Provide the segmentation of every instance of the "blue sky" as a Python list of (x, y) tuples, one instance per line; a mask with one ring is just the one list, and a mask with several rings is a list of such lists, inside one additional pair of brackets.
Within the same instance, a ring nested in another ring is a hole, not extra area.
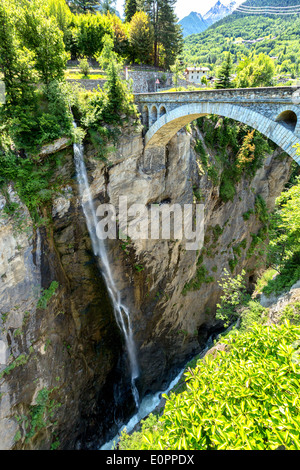
[[(175, 11), (179, 19), (181, 19), (186, 16), (192, 11), (199, 12), (197, 13), (205, 14), (218, 0), (178, 0), (175, 7)], [(117, 0), (116, 4), (117, 8), (122, 17), (123, 15), (124, 5), (125, 1), (123, 0)], [(225, 5), (229, 4), (231, 0), (220, 0)], [(238, 2), (241, 3), (241, 1)]]

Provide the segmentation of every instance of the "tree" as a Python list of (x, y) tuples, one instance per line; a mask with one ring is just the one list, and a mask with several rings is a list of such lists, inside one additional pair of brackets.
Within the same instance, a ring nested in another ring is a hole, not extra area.
[(113, 39), (110, 35), (106, 34), (105, 34), (103, 38), (103, 47), (101, 53), (97, 58), (98, 61), (101, 67), (105, 70), (106, 70), (111, 62), (112, 61), (116, 61), (117, 63), (117, 55), (114, 51), (114, 43)]
[(67, 2), (73, 12), (78, 13), (83, 13), (94, 12), (100, 8), (101, 0), (69, 0)]
[(152, 23), (154, 32), (154, 65), (157, 66), (162, 65), (167, 68), (175, 62), (176, 57), (181, 51), (183, 46), (181, 28), (177, 23), (177, 18), (174, 12), (174, 7), (176, 0), (145, 0), (142, 9), (149, 15), (151, 23)]
[(33, 100), (33, 89), (32, 84), (36, 82), (37, 76), (34, 66), (34, 54), (30, 51), (22, 46), (16, 35), (15, 23), (13, 17), (15, 14), (9, 7), (7, 2), (0, 3), (0, 69), (4, 76), (4, 81), (6, 89), (6, 102), (5, 109), (6, 113), (10, 115), (14, 106), (19, 106), (26, 105)]
[(64, 33), (65, 34), (72, 20), (72, 14), (69, 7), (68, 6), (65, 1), (66, 0), (48, 0), (49, 2), (49, 11), (50, 15), (56, 18), (57, 23), (59, 27)]
[(217, 80), (215, 86), (216, 89), (232, 88), (233, 86), (231, 81), (232, 67), (233, 67), (231, 54), (229, 51), (225, 60), (222, 64), (217, 73)]
[(77, 47), (80, 55), (91, 58), (97, 56), (101, 52), (103, 45), (103, 39), (105, 34), (109, 34), (112, 38), (114, 34), (112, 24), (109, 18), (105, 15), (98, 14), (94, 15), (90, 13), (85, 14), (87, 15), (81, 15), (76, 18), (76, 22), (77, 30), (76, 34), (77, 38)]
[(125, 20), (126, 22), (130, 22), (132, 18), (138, 10), (137, 4), (137, 0), (126, 0), (125, 3)]
[(170, 69), (173, 74), (173, 80), (175, 87), (177, 87), (179, 79), (184, 77), (181, 70), (182, 67), (181, 66), (179, 59), (176, 59), (174, 64), (170, 66)]
[(112, 55), (107, 71), (107, 81), (104, 86), (104, 91), (106, 94), (106, 98), (101, 112), (103, 120), (107, 123), (121, 123), (121, 115), (126, 114), (127, 116), (136, 112), (136, 109), (133, 103), (133, 95), (129, 92), (127, 82), (121, 79), (121, 66)]
[(123, 23), (121, 19), (117, 15), (108, 13), (107, 16), (111, 23), (114, 33), (114, 49), (116, 53), (123, 57), (129, 57), (130, 53), (129, 30), (130, 26), (128, 23)]
[(268, 56), (263, 53), (258, 54), (260, 55), (251, 54), (248, 58), (244, 57), (240, 62), (237, 67), (237, 75), (235, 80), (236, 86), (240, 88), (253, 87), (272, 86), (275, 72), (275, 68), (274, 61)]
[(101, 5), (99, 9), (100, 12), (105, 15), (110, 14), (116, 14), (116, 0), (102, 0)]
[(129, 38), (131, 49), (132, 58), (140, 63), (150, 63), (152, 57), (153, 49), (153, 28), (150, 22), (148, 15), (144, 12), (136, 12), (132, 18), (130, 25), (129, 34)]
[(63, 34), (57, 25), (56, 20), (52, 17), (46, 18), (43, 11), (37, 8), (39, 2), (32, 2), (24, 0), (22, 4), (23, 8), (17, 23), (18, 32), (25, 46), (34, 52), (35, 56), (35, 67), (39, 73), (41, 79), (45, 84), (49, 84), (53, 80), (60, 80), (64, 78), (64, 72), (66, 65), (67, 57), (63, 40)]

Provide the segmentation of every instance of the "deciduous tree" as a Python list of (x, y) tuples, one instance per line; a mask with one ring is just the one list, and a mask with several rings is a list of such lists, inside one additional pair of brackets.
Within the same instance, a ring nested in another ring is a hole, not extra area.
[(148, 15), (144, 12), (136, 12), (133, 17), (130, 23), (130, 27), (129, 34), (131, 50), (132, 57), (134, 61), (138, 61), (140, 63), (150, 63), (152, 57), (153, 49), (153, 26), (152, 26)]

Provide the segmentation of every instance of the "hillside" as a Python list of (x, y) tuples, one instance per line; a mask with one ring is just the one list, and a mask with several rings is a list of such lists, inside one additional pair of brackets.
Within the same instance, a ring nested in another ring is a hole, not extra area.
[[(229, 51), (233, 54), (234, 62), (238, 62), (243, 55), (248, 55), (252, 50), (256, 53), (263, 52), (271, 57), (275, 57), (276, 64), (280, 66), (282, 73), (289, 72), (297, 75), (300, 59), (300, 15), (249, 15), (234, 11), (234, 12), (216, 23), (203, 33), (188, 37), (185, 41), (183, 56), (187, 63), (194, 63), (208, 66), (212, 68), (221, 63), (223, 59), (223, 53)], [(298, 4), (298, 0), (292, 0), (281, 2), (274, 0), (268, 0), (268, 6), (289, 6)], [(242, 5), (258, 7), (266, 3), (259, 0), (249, 0)]]

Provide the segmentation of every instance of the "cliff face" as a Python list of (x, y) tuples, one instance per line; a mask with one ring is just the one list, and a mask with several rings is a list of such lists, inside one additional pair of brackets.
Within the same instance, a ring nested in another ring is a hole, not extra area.
[[(30, 215), (10, 186), (11, 200), (18, 203), (18, 217), (5, 214), (5, 197), (0, 198), (0, 282), (1, 344), (6, 347), (7, 364), (0, 369), (0, 449), (95, 448), (116, 431), (117, 427), (134, 409), (124, 342), (115, 321), (106, 290), (95, 259), (79, 201), (71, 148), (65, 152), (64, 163), (60, 171), (65, 185), (48, 210), (52, 215), (52, 222), (34, 230)], [(179, 132), (168, 145), (166, 153), (156, 152), (149, 157), (144, 153), (141, 130), (127, 127), (123, 132), (116, 149), (108, 154), (106, 161), (95, 159), (98, 151), (90, 145), (86, 146), (87, 167), (95, 203), (110, 202), (117, 205), (119, 196), (128, 196), (128, 204), (179, 203), (195, 203), (195, 189), (201, 192), (201, 200), (205, 205), (205, 244), (201, 253), (186, 250), (184, 241), (166, 241), (134, 240), (109, 242), (109, 251), (114, 274), (123, 299), (130, 309), (140, 368), (140, 376), (137, 384), (141, 395), (161, 389), (183, 363), (199, 350), (211, 332), (218, 328), (214, 318), (215, 307), (221, 293), (218, 284), (224, 268), (229, 269), (229, 260), (236, 260), (231, 266), (235, 274), (246, 268), (250, 283), (255, 279), (258, 258), (249, 251), (254, 236), (262, 225), (254, 213), (245, 221), (242, 215), (253, 209), (256, 195), (261, 194), (270, 210), (289, 177), (291, 161), (278, 150), (266, 158), (265, 163), (252, 180), (242, 179), (236, 189), (234, 200), (225, 203), (220, 200), (218, 187), (213, 186), (206, 172), (202, 171), (193, 148), (195, 133)], [(54, 280), (58, 283), (56, 290), (51, 288)]]

